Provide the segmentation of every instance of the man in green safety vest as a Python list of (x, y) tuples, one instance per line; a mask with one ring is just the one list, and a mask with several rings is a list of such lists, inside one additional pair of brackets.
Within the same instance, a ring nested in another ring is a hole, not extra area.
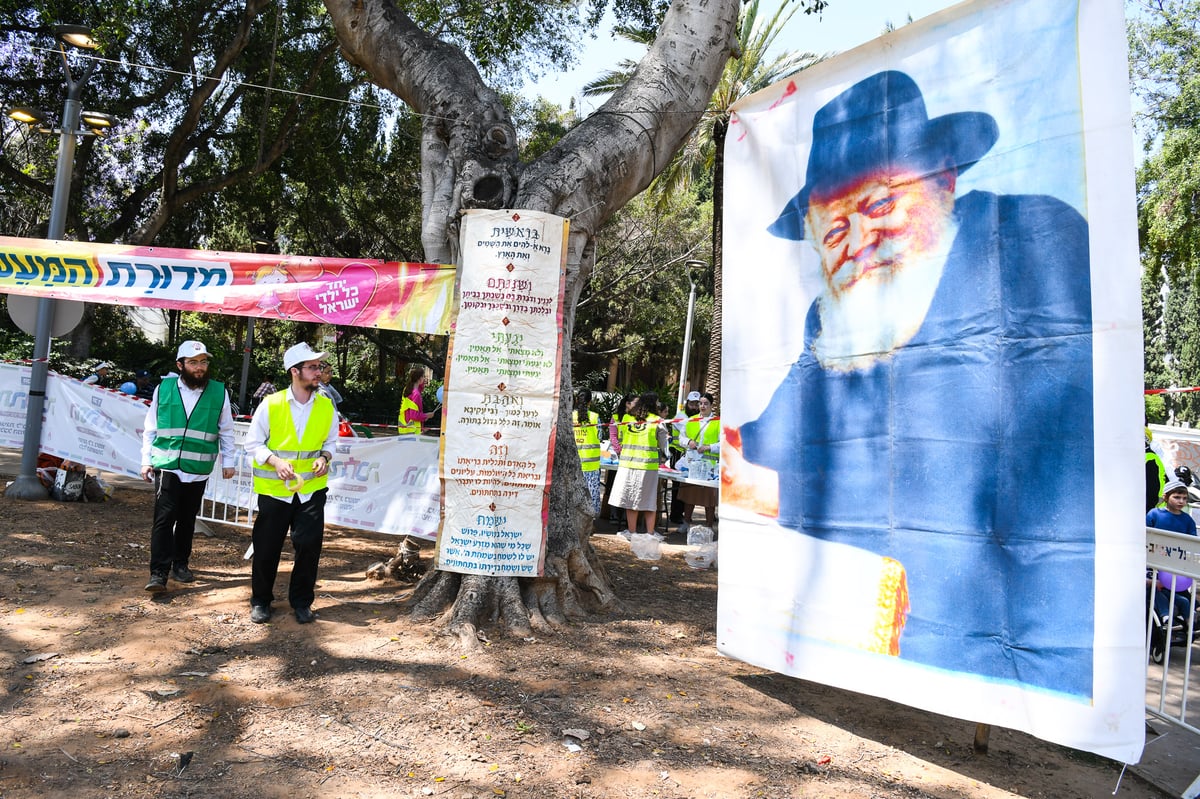
[(208, 378), (209, 354), (203, 342), (190, 340), (182, 343), (177, 352), (178, 377), (166, 377), (154, 391), (144, 424), (141, 460), (141, 477), (155, 483), (155, 502), (150, 551), (150, 580), (145, 587), (146, 592), (159, 593), (166, 591), (168, 576), (180, 583), (192, 583), (196, 579), (189, 567), (196, 521), (208, 478), (220, 456), (223, 479), (233, 477), (235, 457), (234, 430), (229, 397), (224, 385)]
[(316, 619), (311, 607), (314, 600), (318, 566), (323, 542), (327, 479), (338, 434), (337, 418), (332, 401), (319, 392), (324, 353), (316, 352), (305, 342), (287, 349), (282, 362), (290, 377), (290, 387), (265, 398), (254, 413), (244, 447), (253, 459), (253, 485), (259, 501), (253, 528), (252, 588), (250, 621), (260, 624), (271, 620), (273, 593), (283, 544), (290, 531), (294, 554), (288, 597), (298, 623), (307, 624)]

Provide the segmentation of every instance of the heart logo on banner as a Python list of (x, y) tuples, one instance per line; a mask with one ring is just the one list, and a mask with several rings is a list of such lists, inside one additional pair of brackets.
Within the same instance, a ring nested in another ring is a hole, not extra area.
[(369, 305), (377, 288), (378, 274), (372, 266), (360, 263), (351, 263), (336, 270), (325, 267), (316, 279), (302, 284), (297, 293), (301, 305), (310, 313), (326, 322), (338, 325), (354, 325), (359, 316)]

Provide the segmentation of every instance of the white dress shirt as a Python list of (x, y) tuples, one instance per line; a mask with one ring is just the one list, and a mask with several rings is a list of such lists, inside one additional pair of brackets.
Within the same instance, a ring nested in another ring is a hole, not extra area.
[[(234, 468), (236, 463), (235, 434), (228, 391), (225, 391), (217, 429), (220, 443), (221, 468)], [(151, 449), (157, 430), (158, 398), (162, 383), (155, 390), (145, 418), (141, 454), (141, 466), (151, 466)], [(181, 379), (176, 382), (186, 415), (190, 416), (204, 390), (188, 388)], [(194, 482), (208, 479), (209, 475), (193, 474), (174, 469), (166, 470), (178, 476), (182, 482)]]

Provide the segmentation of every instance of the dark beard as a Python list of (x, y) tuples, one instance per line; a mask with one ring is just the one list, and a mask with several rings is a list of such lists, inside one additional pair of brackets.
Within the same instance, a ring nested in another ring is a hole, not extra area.
[(209, 379), (207, 375), (197, 380), (188, 375), (186, 371), (180, 373), (180, 380), (187, 388), (195, 390), (202, 390), (207, 386)]

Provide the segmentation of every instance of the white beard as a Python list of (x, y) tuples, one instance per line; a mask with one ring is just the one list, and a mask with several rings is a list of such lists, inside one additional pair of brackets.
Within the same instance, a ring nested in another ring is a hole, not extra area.
[(851, 371), (869, 368), (909, 342), (923, 323), (941, 279), (949, 249), (957, 232), (957, 226), (950, 222), (939, 239), (939, 249), (920, 256), (883, 278), (870, 274), (836, 298), (827, 289), (817, 300), (822, 330), (812, 345), (813, 353), (823, 368), (839, 371)]

